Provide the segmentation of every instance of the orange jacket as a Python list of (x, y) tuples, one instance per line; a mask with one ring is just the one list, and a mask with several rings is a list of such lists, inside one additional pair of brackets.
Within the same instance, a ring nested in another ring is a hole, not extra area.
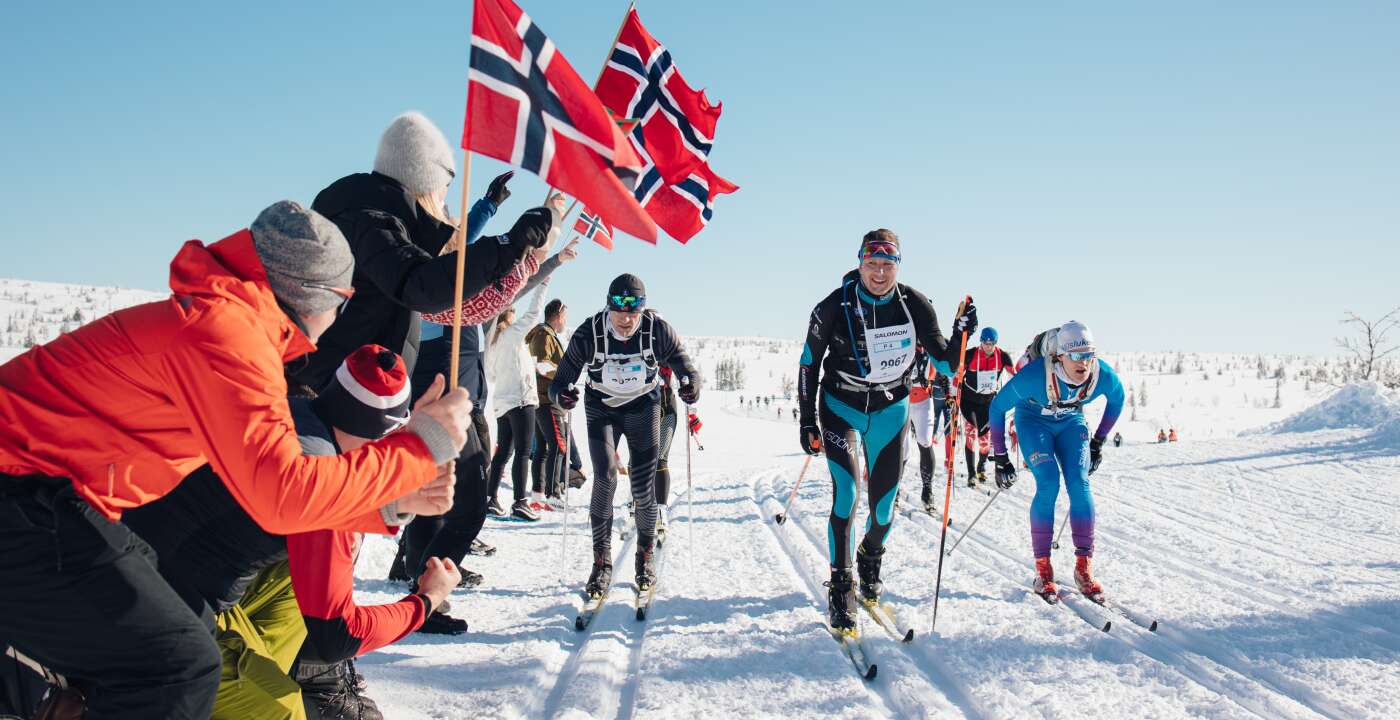
[(436, 474), (428, 447), (414, 434), (401, 432), (339, 456), (303, 456), (288, 408), (283, 363), (315, 349), (277, 304), (246, 229), (206, 247), (199, 240), (186, 243), (171, 263), (171, 299), (122, 309), (0, 365), (0, 474), (69, 477), (80, 494), (107, 517), (117, 521), (123, 509), (140, 506), (166, 494), (194, 469), (209, 461), (239, 503), (264, 530), (278, 535), (326, 528), (386, 533), (378, 508), (430, 481)]

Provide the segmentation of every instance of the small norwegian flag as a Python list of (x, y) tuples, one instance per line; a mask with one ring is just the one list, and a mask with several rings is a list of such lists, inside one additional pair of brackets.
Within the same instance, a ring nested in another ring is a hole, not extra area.
[(574, 226), (574, 231), (580, 234), (583, 238), (589, 239), (610, 250), (612, 249), (612, 228), (597, 215), (584, 208), (576, 220)]

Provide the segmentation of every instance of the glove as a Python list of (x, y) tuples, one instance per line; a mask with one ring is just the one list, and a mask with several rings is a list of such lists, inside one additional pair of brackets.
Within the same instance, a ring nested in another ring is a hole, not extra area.
[(693, 405), (698, 401), (699, 393), (698, 385), (692, 381), (687, 380), (682, 383), (677, 393), (684, 404)]
[(803, 425), (800, 429), (800, 443), (804, 452), (809, 455), (818, 455), (821, 451), (822, 446), (820, 429), (815, 425)]
[(702, 424), (696, 413), (690, 412), (688, 415), (688, 426), (690, 434), (696, 434), (701, 429)]
[(1017, 472), (1015, 466), (1004, 452), (993, 456), (993, 460), (995, 465), (995, 480), (998, 487), (1003, 490), (1007, 490), (1011, 489), (1015, 482)]
[(512, 178), (514, 171), (512, 170), (495, 177), (488, 186), (485, 197), (499, 207), (510, 197), (511, 193), (507, 186), (507, 182)]
[(560, 392), (557, 397), (558, 404), (566, 410), (571, 410), (576, 407), (579, 399), (579, 393), (576, 388), (570, 387)]
[(965, 331), (970, 335), (977, 328), (978, 324), (977, 311), (975, 305), (970, 302), (963, 308), (963, 313), (954, 320), (952, 336), (956, 336)]
[(1103, 458), (1103, 447), (1105, 440), (1104, 438), (1096, 437), (1090, 441), (1089, 449), (1090, 465), (1088, 471), (1088, 475), (1092, 475), (1101, 465)]

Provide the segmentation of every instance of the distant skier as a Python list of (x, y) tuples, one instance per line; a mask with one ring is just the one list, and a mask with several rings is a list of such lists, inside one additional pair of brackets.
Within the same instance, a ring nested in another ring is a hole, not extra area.
[(998, 334), (995, 328), (985, 327), (981, 330), (979, 346), (966, 351), (964, 377), (959, 400), (962, 415), (966, 423), (964, 450), (968, 474), (968, 486), (973, 487), (979, 481), (986, 482), (985, 465), (990, 451), (989, 408), (1001, 384), (1000, 375), (1004, 371), (1013, 376), (1017, 372), (1008, 352), (997, 347)]
[(1115, 448), (1121, 447), (1123, 439), (1121, 433), (1122, 432), (1115, 432), (1113, 439), (1113, 443)]
[[(1076, 555), (1075, 579), (1081, 593), (1092, 599), (1101, 598), (1104, 588), (1092, 578), (1091, 559), (1094, 549), (1094, 511), (1088, 478), (1102, 462), (1102, 446), (1121, 413), (1125, 392), (1113, 368), (1097, 357), (1095, 341), (1087, 326), (1074, 320), (1044, 334), (1036, 357), (999, 391), (991, 406), (991, 429), (997, 485), (1008, 490), (1016, 480), (1016, 468), (1008, 458), (1005, 441), (1006, 413), (1014, 409), (1023, 453), (1037, 484), (1030, 510), (1031, 540), (1038, 575), (1034, 586), (1037, 593), (1050, 600), (1057, 595), (1050, 554), (1055, 516), (1055, 505), (1062, 477), (1070, 500), (1069, 515)], [(1107, 397), (1107, 406), (1091, 441), (1082, 406), (1099, 397)]]
[(629, 475), (637, 525), (636, 580), (639, 591), (647, 590), (655, 579), (654, 550), (657, 510), (654, 483), (657, 467), (661, 404), (660, 367), (667, 364), (677, 377), (680, 400), (689, 406), (699, 400), (699, 375), (684, 349), (679, 334), (653, 310), (645, 310), (645, 286), (639, 277), (624, 273), (613, 280), (607, 292), (606, 309), (585, 320), (573, 334), (550, 387), (550, 396), (568, 411), (577, 405), (580, 393), (572, 386), (582, 373), (587, 387), (584, 393), (588, 440), (595, 476), (590, 510), (595, 561), (585, 590), (592, 598), (605, 595), (612, 582), (611, 550), (612, 504), (618, 472), (616, 448), (619, 439), (625, 436), (629, 452)]
[[(834, 489), (828, 532), (830, 564), (829, 620), (833, 629), (847, 632), (855, 627), (853, 582), (850, 567), (850, 523), (855, 510), (856, 477), (864, 471), (871, 514), (857, 557), (861, 594), (868, 600), (877, 601), (881, 591), (880, 568), (903, 460), (903, 433), (908, 421), (909, 376), (915, 368), (916, 344), (920, 342), (937, 363), (957, 364), (959, 350), (941, 334), (933, 307), (922, 293), (896, 282), (900, 259), (899, 238), (890, 230), (880, 229), (865, 234), (858, 252), (859, 267), (845, 274), (840, 286), (814, 307), (799, 368), (800, 445), (807, 454), (826, 453)], [(976, 310), (970, 304), (953, 323), (954, 333), (976, 327)], [(864, 450), (859, 456), (855, 444), (858, 437)]]

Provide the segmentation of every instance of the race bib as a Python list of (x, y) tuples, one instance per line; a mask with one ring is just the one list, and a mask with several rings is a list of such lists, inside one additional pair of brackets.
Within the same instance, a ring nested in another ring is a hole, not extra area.
[(995, 393), (999, 371), (995, 370), (978, 370), (976, 376), (976, 392), (983, 395)]
[(627, 395), (636, 391), (645, 385), (647, 373), (646, 365), (639, 355), (635, 359), (621, 360), (608, 360), (601, 369), (602, 385), (606, 391), (614, 395)]
[(869, 371), (865, 379), (872, 383), (884, 383), (900, 378), (913, 362), (915, 355), (914, 327), (912, 323), (906, 323), (902, 325), (865, 330), (866, 347), (869, 360)]

